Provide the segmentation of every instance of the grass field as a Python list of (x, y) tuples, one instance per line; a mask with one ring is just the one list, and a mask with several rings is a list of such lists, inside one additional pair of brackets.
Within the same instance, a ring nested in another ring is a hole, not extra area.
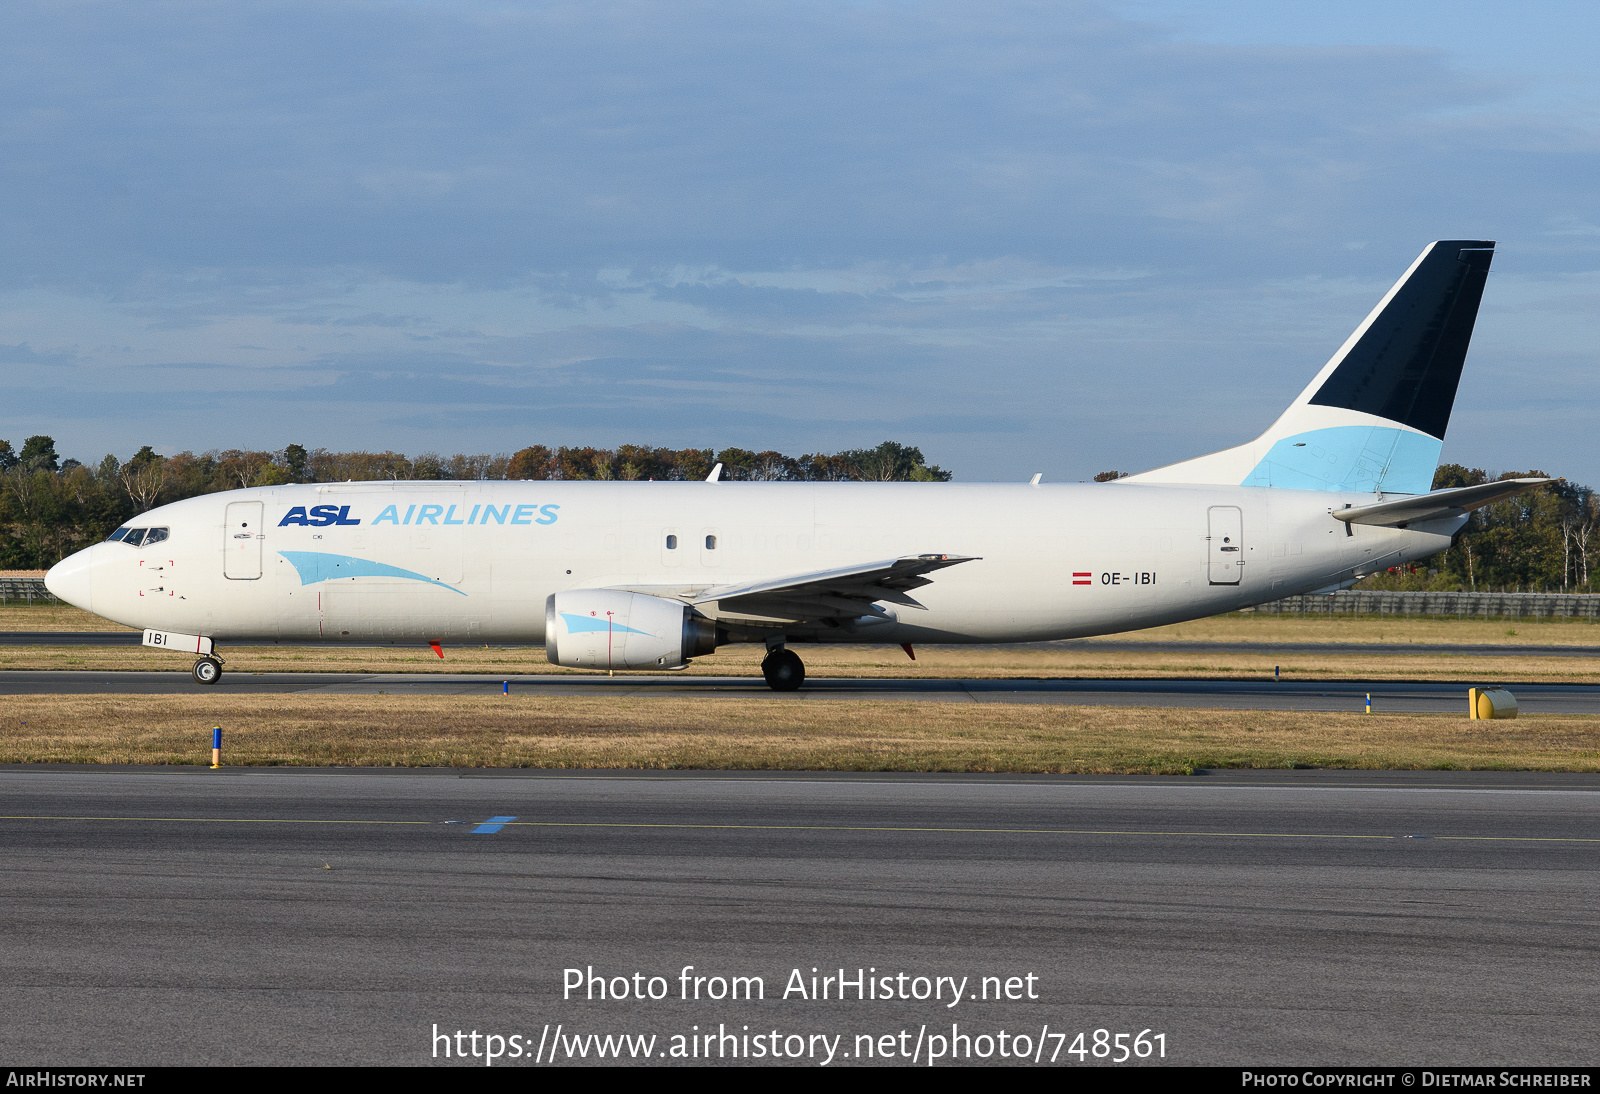
[[(1276, 665), (1286, 679), (1331, 680), (1455, 680), (1464, 684), (1498, 682), (1600, 682), (1600, 658), (1455, 655), (1428, 652), (1424, 645), (1416, 654), (1394, 655), (1359, 652), (1306, 655), (1210, 651), (1186, 652), (1099, 650), (1088, 644), (1080, 647), (1047, 646), (1027, 648), (927, 647), (912, 661), (897, 647), (796, 646), (811, 676), (921, 678), (1168, 678), (1257, 679), (1272, 677)], [(287, 647), (224, 647), (227, 672), (464, 673), (499, 675), (585, 672), (549, 665), (542, 649), (449, 648), (443, 661), (426, 648), (362, 649)], [(186, 671), (193, 657), (144, 647), (58, 647), (0, 646), (0, 670)], [(757, 675), (764, 650), (758, 646), (731, 646), (693, 662), (685, 675)]]
[[(1103, 641), (1193, 641), (1283, 643), (1379, 643), (1544, 645), (1600, 645), (1600, 624), (1578, 621), (1503, 620), (1328, 616), (1280, 616), (1268, 613), (1237, 612), (1191, 622), (1104, 636)], [(132, 630), (76, 608), (39, 602), (31, 607), (15, 602), (0, 607), (0, 631), (128, 631)]]
[(127, 631), (131, 629), (77, 608), (38, 600), (31, 604), (13, 599), (0, 606), (0, 631)]
[[(913, 662), (896, 646), (797, 646), (813, 676), (1157, 678), (1161, 677), (1258, 678), (1272, 675), (1275, 667), (1290, 679), (1441, 679), (1465, 682), (1579, 682), (1600, 680), (1600, 658), (1460, 655), (1436, 651), (1435, 645), (1600, 645), (1600, 627), (1584, 622), (1518, 623), (1514, 621), (1299, 618), (1235, 612), (1205, 620), (1109, 636), (1104, 642), (1131, 643), (1168, 641), (1335, 644), (1346, 648), (1339, 653), (1285, 654), (1215, 650), (1180, 652), (1106, 649), (1096, 639), (1074, 644), (1001, 647), (922, 647)], [(571, 671), (548, 665), (540, 648), (448, 647), (443, 661), (425, 647), (362, 648), (358, 647), (222, 647), (229, 672), (561, 673)], [(0, 646), (0, 670), (183, 670), (189, 663), (183, 655), (142, 647)], [(123, 629), (75, 608), (35, 606), (0, 609), (0, 630)], [(691, 675), (756, 675), (763, 651), (757, 646), (733, 646), (699, 660), (686, 671)], [(1400, 655), (1363, 651), (1371, 643), (1405, 644), (1414, 650)]]
[(1600, 716), (1528, 716), (1513, 721), (1485, 722), (1444, 715), (1374, 715), (981, 704), (977, 705), (840, 701), (801, 703), (776, 699), (601, 699), (587, 698), (261, 695), (226, 697), (201, 694), (177, 696), (9, 696), (0, 707), (0, 762), (209, 764), (212, 725), (223, 725), (225, 765), (339, 765), (660, 769), (760, 769), (1181, 774), (1208, 768), (1288, 768), (1600, 770)]
[[(796, 703), (778, 699), (667, 699), (389, 696), (217, 695), (198, 691), (190, 696), (11, 696), (0, 699), (0, 762), (209, 763), (209, 726), (224, 724), (227, 763), (250, 764), (1174, 773), (1220, 767), (1285, 767), (1600, 770), (1600, 717), (1527, 716), (1512, 722), (1476, 722), (1445, 715), (1358, 715), (1123, 708), (861, 702)], [(1311, 655), (1104, 649), (1092, 641), (1071, 646), (923, 647), (914, 663), (897, 647), (798, 647), (812, 676), (895, 677), (1266, 678), (1277, 665), (1288, 679), (1431, 679), (1474, 683), (1600, 680), (1600, 658), (1465, 656), (1439, 652), (1437, 645), (1592, 645), (1600, 630), (1588, 623), (1275, 617), (1238, 614), (1110, 637), (1117, 642), (1164, 641), (1340, 644), (1346, 652)], [(448, 647), (443, 662), (426, 648), (284, 647), (224, 647), (229, 672), (312, 671), (516, 674), (571, 672), (546, 663), (541, 648)], [(0, 669), (183, 670), (184, 656), (140, 647), (0, 646)], [(0, 630), (123, 630), (71, 607), (0, 607)], [(756, 675), (763, 649), (737, 645), (695, 662), (690, 675)], [(1393, 656), (1362, 649), (1374, 642), (1411, 644), (1415, 651)]]

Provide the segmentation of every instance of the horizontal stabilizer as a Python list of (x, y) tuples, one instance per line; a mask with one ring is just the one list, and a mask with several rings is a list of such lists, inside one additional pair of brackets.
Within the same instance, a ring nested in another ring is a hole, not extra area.
[(1476, 508), (1519, 494), (1554, 480), (1549, 478), (1520, 478), (1436, 491), (1363, 506), (1333, 511), (1332, 515), (1339, 520), (1354, 524), (1394, 527), (1402, 527), (1413, 523), (1461, 515)]

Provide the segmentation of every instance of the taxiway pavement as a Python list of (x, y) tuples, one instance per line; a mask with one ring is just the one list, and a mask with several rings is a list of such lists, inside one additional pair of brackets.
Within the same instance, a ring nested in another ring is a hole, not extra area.
[[(1369, 693), (1376, 712), (1447, 713), (1465, 711), (1467, 683), (1462, 682), (1131, 679), (958, 679), (809, 677), (800, 692), (774, 693), (757, 677), (532, 674), (528, 675), (441, 674), (225, 673), (220, 683), (204, 689), (185, 672), (9, 671), (0, 672), (0, 694), (288, 694), (494, 695), (538, 696), (746, 698), (769, 697), (786, 701), (869, 700), (1191, 707), (1195, 708), (1330, 711), (1363, 711)], [(1479, 685), (1502, 684), (1512, 689), (1523, 711), (1534, 713), (1594, 713), (1600, 710), (1600, 685), (1523, 683), (1487, 676)]]
[[(109, 769), (64, 766), (0, 769), (0, 890), (6, 937), (0, 960), (6, 999), (0, 1056), (25, 1064), (484, 1064), (443, 1057), (437, 1032), (516, 1035), (523, 1065), (561, 1027), (560, 1063), (592, 1034), (655, 1034), (650, 1062), (664, 1063), (674, 1035), (716, 1035), (711, 1053), (748, 1050), (745, 1033), (773, 1034), (821, 1064), (816, 1034), (836, 1037), (833, 1067), (861, 1062), (867, 1047), (926, 1058), (934, 1037), (1013, 1038), (1069, 1048), (1076, 1034), (1163, 1034), (1168, 1063), (1591, 1065), (1600, 1046), (1600, 776), (1507, 773), (1243, 772), (1172, 778), (593, 772)], [(838, 999), (838, 973), (891, 978), (908, 995), (945, 976), (966, 981), (962, 999)], [(665, 999), (591, 999), (562, 985), (592, 975), (647, 986), (659, 975)], [(761, 977), (764, 999), (706, 997), (734, 976)], [(683, 976), (705, 978), (700, 999), (681, 999)]]

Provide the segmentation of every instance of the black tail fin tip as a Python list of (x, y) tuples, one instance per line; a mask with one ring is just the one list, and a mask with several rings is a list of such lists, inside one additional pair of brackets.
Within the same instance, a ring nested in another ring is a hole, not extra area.
[(1340, 407), (1379, 416), (1409, 426), (1440, 439), (1444, 437), (1493, 254), (1495, 241), (1451, 240), (1434, 243), (1309, 401), (1313, 404)]

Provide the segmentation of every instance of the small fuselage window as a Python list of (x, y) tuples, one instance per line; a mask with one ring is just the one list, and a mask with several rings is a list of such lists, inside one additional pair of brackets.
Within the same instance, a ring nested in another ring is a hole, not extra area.
[(678, 543), (677, 535), (668, 535), (666, 538), (666, 549), (671, 550), (676, 550)]
[(151, 528), (128, 528), (124, 527), (116, 530), (108, 537), (108, 541), (115, 541), (136, 547), (154, 544), (168, 539), (169, 530), (163, 527)]
[(714, 535), (707, 535), (705, 538), (705, 548), (708, 550), (715, 550), (717, 547), (717, 537)]

